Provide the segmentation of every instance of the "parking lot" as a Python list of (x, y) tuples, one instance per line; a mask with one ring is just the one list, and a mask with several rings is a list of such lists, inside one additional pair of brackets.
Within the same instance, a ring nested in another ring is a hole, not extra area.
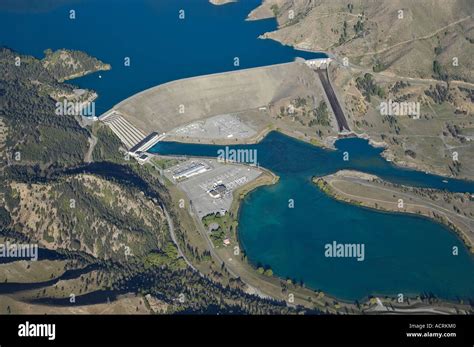
[[(239, 164), (227, 164), (219, 163), (213, 159), (193, 159), (172, 167), (164, 172), (165, 176), (173, 182), (182, 190), (186, 193), (192, 203), (194, 212), (201, 218), (206, 215), (213, 213), (228, 211), (231, 205), (233, 197), (233, 193), (236, 189), (257, 178), (262, 173), (258, 168)], [(195, 164), (202, 164), (208, 168), (208, 170), (194, 175), (188, 178), (182, 178), (178, 181), (173, 178), (174, 173), (180, 171), (184, 167), (189, 167), (191, 163)], [(225, 187), (225, 190), (216, 197), (211, 196), (210, 192), (219, 185)]]
[(169, 134), (184, 137), (207, 139), (228, 139), (232, 138), (241, 139), (249, 138), (255, 135), (256, 133), (255, 129), (254, 129), (243, 122), (237, 114), (225, 114), (216, 116), (189, 124), (185, 126), (172, 130)]

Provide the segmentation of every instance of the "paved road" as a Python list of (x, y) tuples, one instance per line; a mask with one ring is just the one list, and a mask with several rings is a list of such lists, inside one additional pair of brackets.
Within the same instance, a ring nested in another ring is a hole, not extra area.
[[(208, 245), (211, 256), (212, 256), (221, 263), (225, 264), (228, 272), (235, 278), (241, 278), (238, 274), (234, 272), (229, 268), (229, 264), (216, 253), (213, 244), (202, 225), (196, 218), (197, 214), (193, 211), (194, 215), (193, 217), (197, 224), (199, 232)], [(182, 251), (177, 240), (174, 229), (174, 224), (172, 220), (164, 206), (162, 206), (165, 215), (169, 226), (170, 234), (172, 240), (176, 246), (178, 251), (178, 255), (183, 258), (187, 265), (199, 274), (200, 276), (205, 278), (206, 276), (193, 265), (186, 257)], [(272, 298), (272, 296), (264, 293), (259, 289), (256, 288), (248, 283), (243, 281), (248, 287), (250, 292), (253, 292), (254, 294), (264, 298)]]
[(87, 163), (91, 163), (93, 160), (93, 155), (92, 157), (93, 152), (98, 140), (96, 136), (94, 136), (91, 132), (89, 139), (88, 137), (89, 147), (87, 152), (85, 155), (84, 161)]
[(327, 69), (319, 69), (315, 71), (318, 75), (324, 88), (326, 94), (336, 118), (338, 124), (339, 130), (341, 132), (345, 130), (350, 132), (350, 130), (343, 112), (335, 93), (330, 83), (328, 74)]
[[(199, 218), (193, 206), (192, 208), (193, 212), (193, 218), (197, 227), (197, 229), (202, 238), (206, 241), (207, 245), (212, 257), (217, 260), (220, 264), (224, 264), (229, 274), (235, 278), (238, 278), (247, 285), (249, 293), (253, 293), (258, 296), (262, 298), (267, 298), (278, 299), (265, 292), (261, 289), (259, 289), (245, 281), (240, 274), (232, 270), (232, 266), (231, 261), (222, 258), (216, 251), (214, 245), (202, 223)], [(270, 285), (275, 287), (279, 289), (281, 287), (268, 283)], [(247, 271), (242, 267), (240, 271)]]
[(203, 278), (204, 276), (198, 269), (193, 266), (191, 262), (187, 259), (181, 249), (174, 232), (174, 225), (172, 220), (164, 206), (162, 207), (168, 223), (171, 237), (172, 241), (174, 242), (177, 247), (178, 253), (179, 256), (183, 258), (187, 265), (195, 271), (197, 271)]
[[(460, 218), (469, 223), (473, 222), (474, 219), (467, 216), (456, 213), (454, 210), (444, 208), (444, 207), (426, 200), (422, 198), (415, 195), (405, 193), (401, 190), (385, 188), (378, 185), (369, 183), (365, 180), (357, 178), (348, 178), (345, 180), (339, 180), (343, 182), (348, 181), (354, 182), (360, 185), (370, 188), (374, 188), (405, 197), (405, 198), (410, 200), (414, 199), (422, 204), (406, 203), (406, 205), (428, 208), (437, 213), (448, 215), (450, 215), (455, 218)], [(393, 201), (389, 201), (371, 198), (365, 196), (361, 196), (353, 195), (349, 193), (345, 192), (338, 188), (333, 185), (335, 180), (333, 179), (330, 184), (332, 187), (342, 194), (350, 196), (359, 199), (365, 199), (369, 200), (382, 202), (387, 203), (394, 203)], [(470, 225), (464, 224), (469, 228), (470, 228)]]
[[(178, 255), (183, 258), (187, 265), (195, 271), (198, 272), (201, 277), (205, 277), (204, 274), (199, 271), (186, 257), (182, 251), (178, 241), (175, 234), (174, 225), (173, 221), (168, 212), (163, 204), (160, 204), (161, 207), (166, 217), (169, 228), (171, 238), (173, 242), (176, 246), (178, 251)], [(151, 162), (150, 162), (153, 167), (160, 172), (160, 168), (155, 165)], [(160, 183), (164, 185), (164, 182), (159, 178)]]

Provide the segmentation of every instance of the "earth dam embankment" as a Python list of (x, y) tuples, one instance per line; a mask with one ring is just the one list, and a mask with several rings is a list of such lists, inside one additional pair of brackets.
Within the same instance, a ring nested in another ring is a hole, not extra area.
[(121, 102), (113, 108), (137, 128), (147, 133), (151, 131), (166, 132), (188, 123), (207, 118), (212, 116), (257, 109), (268, 105), (277, 100), (305, 95), (310, 95), (319, 89), (311, 69), (302, 62), (287, 63), (202, 76), (178, 80), (159, 85), (136, 94)]

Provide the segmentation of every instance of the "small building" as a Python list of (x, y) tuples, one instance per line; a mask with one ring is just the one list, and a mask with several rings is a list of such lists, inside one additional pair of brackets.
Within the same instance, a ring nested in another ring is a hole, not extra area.
[(203, 163), (199, 162), (193, 162), (189, 165), (178, 169), (173, 172), (173, 179), (176, 180), (185, 179), (209, 170), (210, 168)]
[(216, 184), (213, 189), (209, 190), (209, 192), (208, 192), (211, 197), (216, 199), (221, 197), (225, 192), (227, 188), (226, 187), (224, 184)]
[(150, 159), (150, 155), (146, 154), (148, 153), (138, 152), (140, 153), (136, 153), (136, 158), (139, 164), (143, 165), (145, 163)]
[(327, 69), (327, 68), (332, 60), (331, 58), (319, 58), (315, 59), (310, 59), (305, 61), (305, 64), (311, 68), (316, 69)]
[(229, 238), (227, 238), (223, 240), (223, 244), (226, 246), (230, 245), (231, 242)]
[(130, 154), (134, 155), (136, 153), (145, 152), (152, 147), (158, 142), (160, 141), (161, 137), (157, 132), (152, 132), (135, 145), (129, 150)]

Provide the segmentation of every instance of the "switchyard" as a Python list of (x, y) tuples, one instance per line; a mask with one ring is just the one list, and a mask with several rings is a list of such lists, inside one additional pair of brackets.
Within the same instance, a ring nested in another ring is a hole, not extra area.
[(209, 214), (220, 213), (225, 213), (230, 209), (233, 198), (233, 192), (240, 187), (252, 181), (261, 175), (261, 170), (256, 167), (239, 164), (228, 164), (220, 163), (214, 159), (191, 159), (174, 166), (164, 171), (164, 175), (172, 182), (176, 184), (181, 190), (185, 192), (191, 202), (193, 212), (201, 218)]

